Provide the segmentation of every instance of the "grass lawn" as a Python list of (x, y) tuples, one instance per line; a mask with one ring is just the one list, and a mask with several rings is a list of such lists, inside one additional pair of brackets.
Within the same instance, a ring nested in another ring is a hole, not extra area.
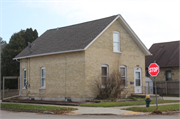
[[(179, 106), (179, 104), (173, 104), (171, 105), (160, 105), (158, 106), (158, 110), (160, 110), (162, 112), (170, 111), (174, 111), (180, 109)], [(156, 110), (156, 106), (152, 106), (148, 107), (134, 107), (126, 108), (126, 110), (138, 111), (143, 112), (154, 112), (152, 111)]]
[[(90, 107), (111, 107), (120, 106), (124, 106), (139, 105), (146, 105), (146, 102), (144, 101), (127, 101), (123, 102), (108, 102), (96, 103), (92, 103), (82, 104), (79, 106)], [(165, 103), (176, 102), (180, 102), (177, 100), (158, 100), (158, 103)], [(154, 100), (152, 100), (150, 104), (156, 104), (156, 101)]]
[(66, 112), (74, 110), (76, 110), (76, 108), (71, 108), (63, 107), (51, 106), (47, 106), (35, 105), (31, 105), (17, 104), (7, 104), (1, 103), (1, 109), (10, 109), (19, 110), (26, 111), (24, 110), (29, 111), (27, 110), (32, 111), (44, 111), (59, 112)]

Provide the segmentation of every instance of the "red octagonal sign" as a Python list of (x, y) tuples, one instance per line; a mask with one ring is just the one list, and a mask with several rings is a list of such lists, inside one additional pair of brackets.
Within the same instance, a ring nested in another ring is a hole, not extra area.
[(153, 77), (157, 76), (160, 71), (159, 66), (155, 63), (151, 63), (148, 68), (148, 70), (149, 74)]

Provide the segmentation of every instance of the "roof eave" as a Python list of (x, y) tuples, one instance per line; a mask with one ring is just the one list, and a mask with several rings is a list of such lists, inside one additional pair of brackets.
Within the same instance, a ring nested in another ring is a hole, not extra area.
[(35, 57), (44, 56), (58, 54), (67, 53), (74, 52), (83, 51), (86, 49), (80, 49), (76, 50), (72, 50), (64, 51), (56, 52), (46, 53), (34, 55), (25, 56), (21, 57), (13, 58), (13, 60), (21, 59)]

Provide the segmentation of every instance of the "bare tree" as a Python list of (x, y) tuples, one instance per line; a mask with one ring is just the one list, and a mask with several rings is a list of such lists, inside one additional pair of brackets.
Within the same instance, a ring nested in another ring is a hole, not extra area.
[(98, 91), (97, 99), (104, 99), (117, 98), (121, 96), (121, 92), (122, 92), (125, 86), (125, 81), (121, 76), (121, 75), (119, 71), (115, 71), (105, 80), (107, 81), (101, 82), (98, 80), (96, 80), (96, 83)]

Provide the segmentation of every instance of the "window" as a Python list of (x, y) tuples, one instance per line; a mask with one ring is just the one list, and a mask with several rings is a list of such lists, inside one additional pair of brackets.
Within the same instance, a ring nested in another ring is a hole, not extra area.
[(123, 83), (126, 88), (127, 86), (127, 81), (126, 70), (126, 66), (122, 65), (120, 67), (120, 71), (121, 79), (123, 79)]
[(101, 83), (102, 87), (104, 87), (108, 78), (108, 65), (101, 65)]
[(120, 52), (120, 33), (116, 31), (114, 31), (113, 34), (113, 52)]
[(24, 69), (23, 72), (23, 89), (26, 89), (26, 69)]
[(140, 76), (140, 72), (135, 72), (135, 74), (136, 86), (141, 86), (141, 84), (140, 79), (141, 81)]
[(42, 67), (41, 70), (41, 88), (45, 88), (45, 85), (46, 73), (45, 67)]
[(167, 70), (166, 73), (166, 81), (171, 81), (172, 79), (172, 77), (171, 70)]

